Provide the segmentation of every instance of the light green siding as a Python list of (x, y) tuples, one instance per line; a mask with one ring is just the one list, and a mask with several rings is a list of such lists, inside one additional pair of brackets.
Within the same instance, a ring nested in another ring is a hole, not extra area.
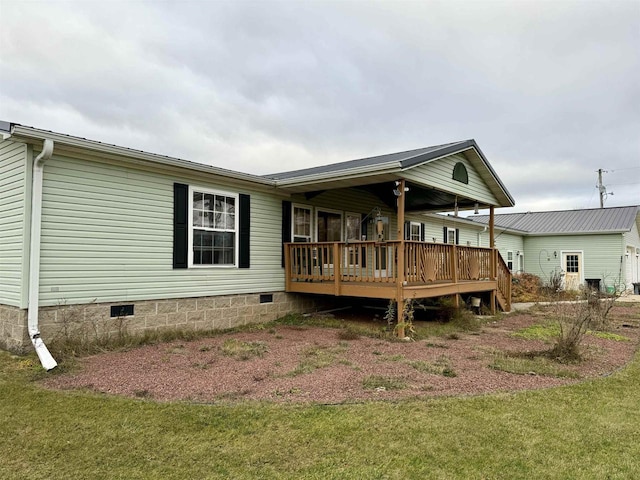
[[(389, 218), (390, 224), (386, 239), (391, 240), (396, 239), (397, 225), (395, 212), (390, 209), (379, 199), (374, 195), (363, 190), (351, 189), (338, 189), (326, 191), (308, 200), (302, 195), (295, 195), (290, 199), (294, 204), (306, 205), (314, 207), (312, 224), (315, 226), (315, 214), (318, 209), (325, 209), (338, 211), (344, 214), (349, 213), (369, 214), (376, 207), (380, 208), (381, 216)], [(363, 234), (366, 227), (370, 239), (373, 232), (372, 221), (376, 215), (374, 214), (361, 226)]]
[[(438, 189), (472, 200), (476, 200), (482, 204), (491, 205), (498, 205), (497, 200), (471, 163), (462, 155), (454, 155), (438, 160), (408, 170), (403, 174), (407, 180), (413, 181), (432, 186)], [(467, 170), (469, 183), (465, 184), (452, 179), (454, 165), (461, 161), (465, 166)]]
[(441, 218), (423, 217), (426, 229), (425, 234), (425, 241), (430, 242), (440, 243), (444, 242), (444, 228), (459, 229), (459, 244), (465, 246), (479, 246), (479, 240), (483, 227), (477, 227), (457, 222), (453, 217), (449, 217), (442, 215)]
[[(506, 264), (508, 261), (508, 252), (512, 251), (512, 273), (519, 273), (520, 270), (524, 270), (525, 258), (524, 237), (499, 231), (495, 233), (495, 245)], [(487, 231), (483, 236), (483, 246), (489, 246), (489, 234)], [(521, 256), (520, 265), (518, 263), (518, 256), (519, 252)]]
[[(314, 208), (313, 221), (315, 226), (315, 212), (319, 209), (325, 209), (339, 211), (344, 215), (350, 213), (368, 214), (376, 207), (380, 208), (382, 216), (389, 218), (390, 227), (386, 240), (395, 240), (397, 236), (397, 213), (386, 206), (375, 196), (365, 191), (356, 189), (337, 189), (324, 192), (308, 200), (302, 195), (295, 195), (290, 199), (294, 204), (307, 205)], [(443, 227), (459, 228), (460, 245), (467, 245), (467, 241), (472, 246), (478, 246), (478, 233), (482, 231), (482, 227), (464, 225), (449, 217), (435, 218), (417, 214), (407, 213), (405, 217), (406, 221), (416, 222), (425, 224), (425, 241), (432, 242), (434, 237), (436, 243), (442, 243), (444, 238)], [(366, 226), (369, 240), (373, 238), (373, 230), (372, 221), (376, 218), (374, 213), (366, 223), (362, 225), (363, 233)]]
[[(281, 266), (281, 201), (279, 197), (234, 184), (228, 179), (217, 179), (181, 172), (173, 175), (148, 169), (61, 157), (55, 154), (46, 165), (44, 178), (40, 298), (42, 304), (100, 302), (205, 296), (280, 291), (284, 290), (284, 275)], [(251, 268), (215, 267), (173, 269), (173, 182), (236, 193), (251, 195)]]
[(27, 148), (25, 144), (8, 141), (0, 141), (0, 304), (22, 307), (23, 298), (22, 283), (24, 265), (27, 260), (25, 256), (25, 229), (26, 210), (29, 204), (26, 198), (28, 192), (27, 183), (28, 177)]
[(624, 270), (625, 276), (624, 280), (626, 288), (631, 291), (633, 290), (633, 283), (640, 282), (640, 233), (638, 227), (638, 221), (636, 221), (630, 231), (624, 234), (625, 259), (624, 257), (625, 266)]
[(612, 285), (619, 281), (624, 272), (621, 260), (624, 254), (622, 247), (621, 234), (599, 234), (591, 235), (525, 237), (524, 241), (525, 251), (525, 271), (540, 276), (543, 280), (548, 279), (550, 275), (555, 269), (562, 270), (562, 251), (583, 251), (583, 270), (585, 279), (600, 279), (603, 285)]

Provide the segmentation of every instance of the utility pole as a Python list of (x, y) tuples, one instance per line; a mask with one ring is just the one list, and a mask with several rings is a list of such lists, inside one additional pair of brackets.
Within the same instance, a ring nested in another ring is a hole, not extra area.
[(604, 201), (608, 195), (613, 195), (613, 192), (607, 192), (605, 187), (602, 182), (602, 172), (607, 173), (607, 171), (602, 169), (598, 169), (598, 185), (595, 186), (599, 189), (600, 204), (600, 208), (604, 208)]

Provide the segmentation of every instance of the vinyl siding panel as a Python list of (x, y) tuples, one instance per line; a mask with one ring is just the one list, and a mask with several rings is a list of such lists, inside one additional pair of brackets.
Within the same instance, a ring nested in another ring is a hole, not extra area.
[[(496, 247), (506, 264), (508, 260), (508, 251), (513, 252), (513, 266), (512, 273), (518, 273), (518, 264), (517, 253), (519, 252), (524, 255), (524, 240), (523, 236), (497, 232), (495, 240)], [(488, 246), (489, 240), (488, 231), (485, 236), (486, 246)], [(525, 259), (523, 258), (522, 265), (524, 268), (524, 263)]]
[(624, 267), (625, 276), (624, 281), (628, 290), (633, 290), (633, 282), (638, 282), (640, 279), (640, 254), (636, 253), (640, 247), (640, 233), (638, 227), (638, 221), (636, 221), (631, 230), (624, 235), (625, 252), (629, 251), (626, 247), (632, 247), (628, 257), (625, 255), (625, 269)]
[[(101, 302), (190, 297), (280, 291), (284, 290), (284, 275), (281, 266), (281, 201), (279, 197), (234, 184), (227, 179), (223, 181), (182, 173), (175, 176), (132, 166), (54, 156), (45, 169), (43, 196), (42, 253), (40, 294), (42, 304)], [(240, 269), (233, 267), (204, 267), (173, 270), (173, 186), (175, 182), (236, 194), (243, 193), (251, 195), (251, 269)]]
[[(545, 281), (555, 269), (562, 269), (561, 251), (583, 251), (583, 259), (584, 278), (600, 279), (603, 285), (611, 285), (620, 279), (622, 266), (621, 259), (624, 254), (621, 245), (621, 234), (603, 234), (595, 235), (556, 236), (525, 237), (524, 241), (525, 251), (525, 271), (539, 276)], [(557, 257), (553, 255), (557, 251)]]
[[(482, 204), (491, 205), (497, 205), (498, 201), (481, 178), (477, 171), (467, 159), (462, 155), (454, 155), (407, 170), (404, 175), (407, 180), (419, 182), (462, 197), (478, 201)], [(461, 161), (465, 166), (467, 170), (469, 183), (465, 184), (452, 179), (454, 165)]]
[[(326, 191), (308, 200), (302, 195), (294, 195), (291, 199), (292, 203), (311, 206), (315, 209), (312, 214), (312, 228), (315, 228), (315, 217), (317, 209), (326, 209), (339, 211), (343, 213), (343, 230), (344, 228), (344, 214), (349, 213), (369, 214), (374, 208), (379, 207), (381, 211), (381, 216), (389, 218), (390, 230), (386, 238), (390, 240), (396, 239), (397, 225), (397, 221), (396, 213), (383, 204), (383, 202), (374, 195), (362, 190), (352, 189), (337, 189)], [(373, 228), (369, 218), (365, 224), (361, 225), (363, 233), (366, 227), (369, 233), (369, 238), (372, 238)]]
[(26, 208), (28, 204), (26, 200), (27, 190), (27, 145), (9, 141), (0, 141), (0, 304), (22, 307), (22, 280), (23, 264), (25, 260), (24, 243)]
[(442, 243), (444, 239), (443, 227), (455, 229), (459, 229), (459, 245), (479, 246), (479, 233), (482, 232), (482, 227), (479, 228), (459, 223), (452, 219), (443, 215), (441, 219), (435, 219), (431, 217), (424, 217), (425, 227), (425, 240), (428, 242), (433, 242), (434, 237), (436, 243)]

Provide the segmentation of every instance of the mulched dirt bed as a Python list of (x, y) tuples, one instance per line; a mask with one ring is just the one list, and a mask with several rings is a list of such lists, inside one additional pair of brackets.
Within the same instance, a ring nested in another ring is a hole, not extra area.
[[(514, 337), (511, 333), (545, 320), (535, 312), (514, 314), (486, 324), (476, 333), (459, 333), (457, 338), (435, 337), (408, 343), (363, 337), (344, 340), (344, 329), (312, 327), (277, 326), (255, 331), (230, 333), (190, 342), (175, 342), (146, 346), (122, 352), (105, 353), (81, 359), (78, 371), (50, 376), (42, 382), (51, 389), (89, 389), (105, 393), (165, 401), (220, 402), (259, 400), (279, 402), (304, 402), (335, 403), (400, 398), (482, 394), (490, 392), (545, 388), (568, 384), (608, 374), (625, 365), (633, 355), (640, 338), (638, 306), (615, 307), (615, 313), (624, 319), (615, 323), (612, 331), (629, 339), (624, 341), (585, 336), (584, 344), (585, 360), (579, 364), (559, 365), (579, 378), (559, 378), (534, 374), (514, 374), (490, 368), (495, 351), (537, 351), (549, 349), (550, 343)], [(246, 355), (225, 355), (224, 351), (243, 346), (250, 348)]]

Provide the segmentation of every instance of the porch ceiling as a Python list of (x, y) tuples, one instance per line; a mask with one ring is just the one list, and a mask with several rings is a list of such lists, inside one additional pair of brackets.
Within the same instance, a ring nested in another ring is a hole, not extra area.
[[(456, 203), (456, 195), (430, 187), (421, 186), (407, 181), (408, 190), (405, 199), (405, 212), (433, 212), (454, 211)], [(397, 207), (396, 202), (397, 198), (393, 192), (395, 185), (393, 180), (390, 181), (364, 185), (333, 185), (331, 189), (338, 188), (346, 188), (350, 187), (359, 190), (365, 191), (375, 196), (379, 199), (388, 207), (394, 211)], [(457, 201), (459, 210), (468, 210), (475, 208), (475, 201), (458, 196)], [(330, 189), (306, 191), (304, 194), (308, 201), (313, 198)]]
[[(405, 198), (405, 211), (410, 212), (434, 212), (451, 211), (455, 209), (456, 203), (456, 195), (433, 188), (420, 186), (413, 183), (407, 182), (408, 191)], [(379, 184), (364, 185), (356, 188), (364, 190), (374, 195), (392, 209), (396, 208), (396, 197), (393, 192), (394, 187), (394, 183), (377, 183)], [(476, 201), (460, 197), (457, 197), (458, 208), (462, 210), (474, 208)]]

